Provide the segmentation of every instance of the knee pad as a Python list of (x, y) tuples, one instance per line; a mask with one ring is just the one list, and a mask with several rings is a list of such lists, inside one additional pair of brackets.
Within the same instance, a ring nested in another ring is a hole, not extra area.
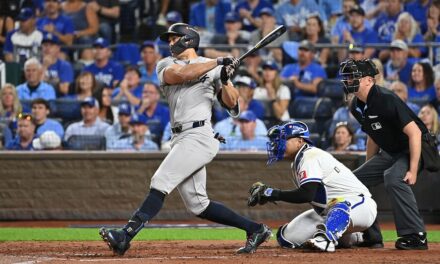
[(279, 227), (279, 228), (276, 235), (278, 244), (282, 247), (285, 248), (295, 248), (295, 244), (291, 242), (284, 238), (283, 233), (287, 225), (287, 224), (284, 225)]
[(347, 229), (349, 225), (350, 221), (350, 203), (346, 201), (340, 202), (331, 207), (326, 217), (324, 224), (324, 228), (318, 225), (318, 229), (320, 229), (319, 233), (325, 232), (325, 235), (331, 240), (335, 242), (340, 238)]

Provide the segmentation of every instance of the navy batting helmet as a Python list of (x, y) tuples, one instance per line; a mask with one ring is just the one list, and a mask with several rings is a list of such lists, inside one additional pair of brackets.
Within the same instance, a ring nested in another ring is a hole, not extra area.
[(369, 76), (373, 77), (379, 73), (376, 66), (370, 59), (358, 60), (348, 59), (350, 60), (345, 61), (340, 64), (340, 68), (339, 73), (342, 79), (341, 81), (343, 82), (345, 91), (347, 94), (357, 92), (359, 89), (360, 79), (364, 77)]
[(160, 38), (162, 41), (169, 42), (169, 36), (181, 36), (180, 40), (174, 44), (170, 47), (171, 51), (174, 55), (178, 55), (188, 48), (193, 48), (197, 51), (199, 46), (200, 38), (199, 34), (194, 28), (187, 24), (183, 23), (175, 23), (169, 27), (168, 31), (160, 35)]
[(286, 141), (291, 138), (300, 137), (304, 139), (308, 144), (313, 144), (310, 139), (310, 135), (309, 130), (306, 124), (302, 122), (298, 121), (290, 121), (280, 125), (276, 125), (269, 129), (267, 134), (269, 141), (267, 144), (268, 162), (266, 163), (270, 164), (283, 159), (286, 148)]

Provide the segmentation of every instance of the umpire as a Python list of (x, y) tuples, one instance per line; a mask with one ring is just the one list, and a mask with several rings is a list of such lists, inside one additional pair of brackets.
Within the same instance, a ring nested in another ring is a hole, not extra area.
[[(346, 94), (355, 93), (351, 106), (351, 112), (361, 125), (362, 129), (368, 136), (367, 141), (366, 162), (353, 172), (368, 188), (383, 182), (392, 205), (393, 212), (398, 238), (395, 244), (395, 248), (409, 250), (413, 249), (424, 250), (429, 249), (423, 220), (419, 213), (415, 197), (410, 186), (416, 183), (418, 173), (423, 169), (437, 170), (435, 163), (438, 158), (438, 152), (434, 151), (435, 144), (426, 127), (420, 119), (391, 91), (383, 87), (376, 85), (374, 77), (378, 72), (372, 60), (354, 60), (350, 59), (340, 64), (340, 73)], [(364, 235), (364, 246), (375, 248), (383, 247), (382, 237), (377, 219), (371, 228)]]

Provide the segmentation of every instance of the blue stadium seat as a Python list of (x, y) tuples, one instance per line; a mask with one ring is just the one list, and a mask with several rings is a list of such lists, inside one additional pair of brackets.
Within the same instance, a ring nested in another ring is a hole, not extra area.
[(115, 51), (114, 50), (113, 59), (115, 60), (126, 66), (128, 65), (132, 65), (133, 66), (137, 65), (141, 58), (140, 57), (140, 48), (138, 44), (132, 43), (122, 43), (118, 44)]
[(106, 148), (106, 140), (104, 136), (94, 135), (73, 135), (68, 139), (67, 144), (67, 149), (74, 150), (105, 150)]
[(63, 123), (70, 123), (74, 121), (78, 121), (82, 119), (81, 112), (81, 103), (79, 100), (71, 99), (55, 99), (57, 100), (52, 100), (50, 101), (51, 113), (51, 117), (55, 118), (59, 118), (63, 120)]
[(323, 97), (301, 97), (293, 99), (295, 100), (289, 106), (289, 113), (291, 118), (302, 119), (316, 119), (314, 120), (331, 118), (333, 114), (334, 107), (332, 102), (329, 98)]
[(331, 99), (334, 104), (335, 107), (337, 108), (341, 106), (344, 99), (344, 90), (343, 85), (340, 80), (334, 79), (323, 79), (318, 85), (317, 90), (318, 88), (317, 95), (320, 97), (327, 97)]

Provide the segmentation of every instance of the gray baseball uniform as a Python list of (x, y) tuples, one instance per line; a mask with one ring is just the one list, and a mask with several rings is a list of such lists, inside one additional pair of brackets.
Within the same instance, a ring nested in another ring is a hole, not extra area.
[[(167, 67), (174, 64), (184, 65), (190, 63), (200, 63), (210, 60), (202, 56), (190, 61), (184, 61), (171, 57), (167, 57), (158, 62), (157, 72), (160, 83), (160, 87), (169, 105), (171, 128), (182, 126), (182, 132), (173, 134), (170, 151), (152, 178), (150, 187), (168, 194), (177, 187), (182, 198), (188, 210), (197, 215), (203, 212), (210, 203), (206, 192), (206, 165), (215, 157), (219, 149), (219, 141), (214, 138), (213, 130), (210, 122), (214, 100), (221, 87), (220, 74), (221, 67), (217, 67), (196, 80), (183, 84), (169, 85), (164, 82), (164, 72)], [(192, 124), (203, 120), (205, 125), (193, 128)]]

